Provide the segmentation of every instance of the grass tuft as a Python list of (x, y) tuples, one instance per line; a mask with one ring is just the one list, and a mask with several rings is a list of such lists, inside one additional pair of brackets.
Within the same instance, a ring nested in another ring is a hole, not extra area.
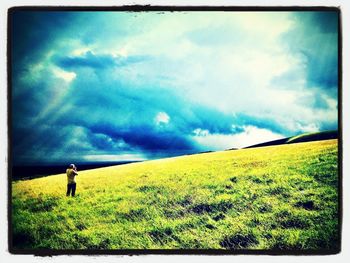
[(227, 249), (246, 249), (250, 247), (258, 244), (258, 241), (256, 237), (251, 233), (245, 235), (243, 234), (236, 234), (232, 236), (225, 237), (220, 243), (220, 246)]

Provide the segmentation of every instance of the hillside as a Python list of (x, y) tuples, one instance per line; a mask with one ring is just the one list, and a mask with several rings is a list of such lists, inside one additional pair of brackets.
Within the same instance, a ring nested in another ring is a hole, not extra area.
[[(252, 145), (244, 148), (253, 148), (269, 146), (276, 145), (287, 144), (303, 142), (319, 141), (323, 140), (338, 139), (338, 132), (337, 130), (334, 130), (330, 131), (316, 132), (310, 133), (306, 133), (295, 136), (280, 139)], [(231, 149), (234, 150), (236, 149)]]
[(333, 252), (339, 250), (338, 215), (338, 155), (337, 140), (321, 141), (192, 155), (97, 169), (80, 172), (77, 179), (77, 196), (73, 198), (65, 197), (66, 185), (66, 176), (62, 174), (25, 181), (12, 182), (12, 207), (13, 245), (16, 253), (24, 248), (75, 249), (255, 249), (292, 250), (319, 250)]

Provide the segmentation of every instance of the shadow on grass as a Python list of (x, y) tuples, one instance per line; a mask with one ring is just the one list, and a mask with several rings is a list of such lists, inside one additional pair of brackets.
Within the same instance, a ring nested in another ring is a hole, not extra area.
[(252, 233), (247, 233), (249, 234), (237, 234), (230, 236), (225, 237), (220, 243), (220, 246), (227, 249), (245, 249), (258, 244), (259, 243), (257, 239)]
[(40, 197), (33, 199), (27, 199), (24, 201), (23, 202), (23, 206), (31, 212), (42, 212), (47, 211), (45, 212), (51, 211), (57, 206), (60, 198), (56, 197), (47, 196), (47, 197)]

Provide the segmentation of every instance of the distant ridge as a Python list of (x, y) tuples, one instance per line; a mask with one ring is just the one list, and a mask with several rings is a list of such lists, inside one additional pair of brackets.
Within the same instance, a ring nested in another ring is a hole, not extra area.
[[(307, 133), (291, 137), (275, 140), (258, 144), (253, 145), (246, 147), (243, 148), (243, 149), (260, 147), (277, 145), (286, 144), (297, 143), (304, 142), (317, 141), (333, 139), (337, 139), (338, 137), (338, 131), (336, 130), (331, 130), (333, 131), (328, 131), (311, 133)], [(235, 148), (231, 149), (235, 151)]]
[[(67, 164), (49, 164), (45, 165), (12, 165), (11, 176), (12, 180), (29, 180), (46, 176), (51, 175), (61, 174), (66, 172)], [(79, 171), (87, 170), (106, 167), (120, 165), (137, 162), (141, 161), (120, 161), (118, 162), (85, 162), (87, 163), (79, 162), (75, 162), (77, 165)]]

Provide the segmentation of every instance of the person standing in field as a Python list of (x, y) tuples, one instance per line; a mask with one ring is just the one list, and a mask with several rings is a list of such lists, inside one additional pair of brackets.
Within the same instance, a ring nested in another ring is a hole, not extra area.
[(73, 198), (75, 196), (76, 186), (75, 176), (77, 176), (78, 175), (76, 166), (74, 164), (70, 164), (66, 171), (67, 177), (67, 182), (68, 180), (67, 187), (67, 191), (66, 196), (70, 196), (70, 193)]

